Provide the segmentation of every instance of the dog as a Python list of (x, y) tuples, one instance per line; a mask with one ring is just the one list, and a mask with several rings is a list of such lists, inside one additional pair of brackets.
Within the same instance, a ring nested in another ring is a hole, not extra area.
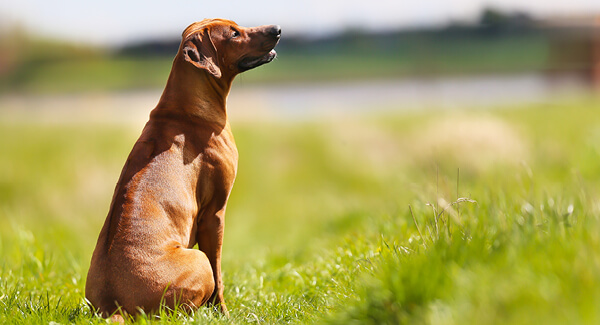
[(190, 312), (207, 303), (214, 304), (223, 314), (228, 315), (223, 295), (224, 290), (221, 269), (221, 256), (226, 206), (237, 172), (238, 153), (227, 117), (226, 100), (235, 75), (270, 62), (276, 57), (275, 46), (280, 39), (281, 27), (274, 25), (244, 28), (227, 19), (206, 19), (189, 25), (185, 30), (164, 91), (127, 160), (117, 183), (110, 208), (93, 253), (86, 283), (85, 294), (90, 304), (103, 316), (122, 322), (124, 316), (158, 311), (162, 303), (171, 308), (179, 306)]

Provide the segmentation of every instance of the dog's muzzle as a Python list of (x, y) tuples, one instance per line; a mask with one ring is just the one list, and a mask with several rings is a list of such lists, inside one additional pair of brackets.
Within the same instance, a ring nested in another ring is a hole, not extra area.
[(278, 25), (273, 25), (265, 28), (264, 35), (269, 39), (268, 43), (272, 43), (269, 50), (265, 55), (259, 56), (247, 57), (241, 60), (238, 64), (240, 71), (246, 71), (257, 67), (264, 64), (268, 63), (272, 61), (276, 58), (277, 54), (273, 48), (277, 45), (281, 36), (281, 27)]
[(241, 71), (244, 71), (255, 68), (261, 65), (268, 63), (272, 61), (276, 58), (277, 54), (275, 50), (271, 50), (266, 54), (260, 57), (249, 57), (242, 60), (238, 64)]

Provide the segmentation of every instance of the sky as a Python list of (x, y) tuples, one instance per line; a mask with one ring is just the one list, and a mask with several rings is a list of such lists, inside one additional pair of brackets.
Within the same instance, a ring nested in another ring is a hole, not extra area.
[(321, 35), (349, 28), (364, 28), (369, 30), (407, 28), (444, 25), (452, 21), (475, 21), (483, 7), (492, 7), (509, 12), (523, 11), (540, 18), (552, 16), (600, 14), (600, 0), (306, 0), (300, 1), (224, 0), (177, 0), (173, 1), (145, 0), (109, 0), (93, 1), (71, 0), (0, 0), (0, 29), (7, 30), (18, 26), (35, 35), (93, 44), (118, 46), (131, 42), (160, 38), (168, 39), (180, 36), (182, 30), (191, 23), (206, 18), (225, 18), (233, 20), (244, 27), (267, 24), (278, 24), (282, 26), (283, 33)]

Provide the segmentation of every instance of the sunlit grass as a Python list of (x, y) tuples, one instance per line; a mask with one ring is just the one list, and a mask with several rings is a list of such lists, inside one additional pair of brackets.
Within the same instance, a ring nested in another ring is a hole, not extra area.
[[(239, 173), (228, 209), (223, 261), (226, 300), (231, 313), (230, 320), (205, 307), (193, 315), (163, 310), (157, 315), (141, 315), (137, 323), (372, 323), (481, 324), (570, 323), (592, 324), (600, 322), (600, 231), (598, 186), (600, 182), (600, 102), (594, 97), (504, 110), (451, 112), (435, 111), (354, 118), (326, 118), (316, 121), (234, 121), (232, 126), (240, 153)], [(83, 292), (89, 260), (123, 162), (140, 131), (123, 125), (82, 124), (0, 123), (0, 323), (32, 324), (65, 323), (103, 323), (85, 303)]]

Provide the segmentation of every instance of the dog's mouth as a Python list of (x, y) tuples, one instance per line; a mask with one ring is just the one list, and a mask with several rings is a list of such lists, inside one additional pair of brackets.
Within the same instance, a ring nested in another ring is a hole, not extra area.
[(257, 57), (248, 57), (241, 60), (238, 64), (239, 69), (243, 72), (244, 71), (249, 70), (270, 62), (274, 60), (276, 58), (277, 54), (275, 50), (273, 49), (264, 55)]

